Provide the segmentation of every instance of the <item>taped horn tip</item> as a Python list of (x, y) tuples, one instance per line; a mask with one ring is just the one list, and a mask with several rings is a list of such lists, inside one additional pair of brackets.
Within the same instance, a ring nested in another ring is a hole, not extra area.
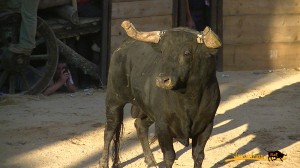
[(121, 25), (124, 29), (128, 29), (130, 27), (131, 23), (129, 20), (124, 20), (121, 24)]
[(137, 30), (136, 30), (133, 24), (129, 21), (128, 20), (124, 20), (121, 24), (121, 28), (122, 26), (126, 32), (128, 36), (136, 40), (145, 42), (158, 43), (160, 40), (160, 33), (162, 32), (158, 31), (141, 32)]
[(221, 40), (219, 38), (211, 29), (211, 28), (207, 26), (202, 32), (202, 33), (198, 35), (197, 40), (198, 43), (202, 43), (204, 42), (207, 47), (210, 48), (218, 48), (222, 46)]

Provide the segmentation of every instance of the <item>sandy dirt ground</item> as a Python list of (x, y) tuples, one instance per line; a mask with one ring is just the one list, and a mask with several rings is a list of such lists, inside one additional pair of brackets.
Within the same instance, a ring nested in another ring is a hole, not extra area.
[[(206, 158), (203, 163), (203, 168), (234, 167), (241, 167), (262, 168), (273, 167), (300, 168), (300, 69), (283, 70), (272, 71), (217, 72), (221, 90), (222, 100), (215, 118), (214, 129), (205, 149)], [(105, 92), (92, 88), (89, 92), (79, 91), (74, 94), (56, 94), (48, 97), (42, 96), (7, 95), (0, 97), (0, 168), (75, 168), (96, 167), (103, 148), (103, 135), (105, 119)], [(139, 168), (146, 167), (141, 147), (138, 141), (133, 123), (129, 113), (130, 105), (126, 105), (124, 122), (125, 130), (121, 146), (121, 156), (122, 166), (126, 168)], [(261, 154), (267, 160), (267, 153), (265, 149), (269, 151), (278, 150), (287, 155), (283, 161), (270, 161), (265, 160), (255, 161), (244, 160), (225, 162), (236, 154)], [(185, 147), (177, 142), (173, 142), (177, 157), (173, 167), (178, 168), (190, 168), (194, 166), (191, 154), (191, 147)], [(156, 141), (151, 147), (159, 167), (163, 167), (163, 155)], [(151, 127), (150, 136), (154, 134), (153, 127)]]

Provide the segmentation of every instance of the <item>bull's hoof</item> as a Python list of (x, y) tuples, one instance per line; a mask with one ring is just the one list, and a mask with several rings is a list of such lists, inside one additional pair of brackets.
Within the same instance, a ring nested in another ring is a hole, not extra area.
[(108, 164), (106, 163), (99, 162), (98, 168), (108, 168)]
[(113, 163), (112, 168), (120, 168), (123, 167), (119, 164), (114, 164)]
[(146, 163), (148, 168), (156, 168), (157, 166), (156, 162), (152, 160), (150, 161), (146, 161), (145, 159), (145, 163)]

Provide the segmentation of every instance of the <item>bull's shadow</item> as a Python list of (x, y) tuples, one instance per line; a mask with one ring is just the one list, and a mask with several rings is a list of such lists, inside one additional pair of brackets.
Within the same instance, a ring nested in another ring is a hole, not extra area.
[[(224, 114), (216, 114), (214, 125), (217, 126), (213, 130), (211, 137), (218, 136), (222, 136), (228, 132), (240, 127), (246, 126), (246, 130), (239, 132), (227, 141), (221, 142), (207, 149), (209, 151), (217, 148), (221, 148), (229, 144), (238, 144), (240, 140), (249, 136), (253, 136), (252, 140), (243, 145), (238, 146), (240, 147), (229, 149), (232, 151), (223, 151), (229, 154), (223, 158), (218, 158), (215, 164), (211, 167), (215, 168), (224, 166), (227, 167), (226, 159), (232, 158), (234, 153), (237, 152), (241, 154), (246, 154), (258, 147), (259, 151), (259, 154), (267, 155), (265, 149), (270, 151), (273, 150), (277, 150), (282, 151), (282, 149), (294, 144), (300, 140), (300, 125), (299, 121), (300, 117), (299, 113), (300, 107), (300, 82), (284, 87), (275, 91), (270, 94), (263, 97), (259, 97), (225, 112)], [(122, 163), (123, 166), (128, 165), (143, 157), (143, 153), (133, 158)], [(191, 146), (176, 151), (176, 157), (180, 159), (180, 156), (191, 149)], [(239, 164), (235, 167), (244, 167), (255, 161), (239, 161)], [(228, 100), (231, 95), (224, 90), (222, 100)], [(160, 150), (159, 146), (152, 146), (152, 151)], [(288, 153), (288, 157), (292, 157), (287, 150), (282, 152)], [(159, 167), (163, 167), (163, 162), (159, 162)], [(288, 110), (284, 107), (293, 107)], [(222, 125), (223, 122), (227, 123)]]
[[(225, 124), (213, 129), (212, 137), (235, 129), (244, 125), (246, 125), (247, 129), (239, 135), (228, 141), (226, 141), (219, 145), (214, 146), (213, 148), (222, 148), (223, 145), (239, 143), (239, 139), (245, 138), (250, 135), (255, 137), (246, 144), (231, 151), (226, 151), (226, 153), (233, 153), (238, 152), (242, 154), (248, 153), (256, 148), (259, 148), (261, 154), (265, 155), (268, 153), (264, 150), (280, 150), (293, 144), (300, 140), (300, 124), (299, 122), (300, 116), (299, 112), (300, 108), (300, 82), (298, 82), (275, 91), (268, 95), (254, 99), (231, 110), (227, 111), (223, 114), (216, 115), (214, 125), (217, 125), (225, 121), (230, 121)], [(231, 154), (218, 162), (212, 167), (216, 168), (227, 164), (225, 160), (234, 156)], [(254, 161), (241, 161), (237, 167), (243, 167), (253, 162)]]
[[(300, 117), (299, 115), (300, 105), (299, 101), (300, 99), (300, 82), (284, 87), (275, 91), (270, 94), (263, 97), (258, 97), (227, 111), (223, 114), (216, 114), (214, 126), (218, 126), (213, 129), (210, 141), (217, 136), (226, 138), (226, 133), (246, 125), (246, 129), (238, 133), (227, 140), (218, 143), (205, 148), (207, 152), (219, 148), (222, 150), (223, 147), (229, 144), (239, 144), (240, 140), (249, 136), (253, 136), (252, 140), (243, 145), (239, 145), (235, 148), (231, 148), (230, 151), (224, 151), (227, 156), (221, 156), (217, 154), (214, 156), (217, 160), (215, 164), (210, 167), (214, 168), (223, 167), (232, 167), (225, 160), (233, 157), (233, 153), (237, 151), (241, 154), (246, 154), (256, 148), (259, 148), (259, 154), (267, 155), (267, 152), (263, 149), (272, 150), (278, 150), (288, 154), (288, 158), (291, 157), (292, 153), (288, 151), (281, 150), (292, 145), (300, 140), (300, 125), (299, 121)], [(123, 160), (121, 165), (125, 167), (128, 165), (132, 164), (138, 160), (144, 158), (143, 153), (141, 153), (128, 160)], [(222, 90), (222, 103), (226, 100), (230, 101), (231, 91)], [(180, 156), (188, 151), (192, 148), (190, 146), (176, 151), (177, 158), (180, 160)], [(138, 140), (133, 133), (131, 138), (136, 141), (129, 146), (122, 146), (123, 150), (136, 145), (140, 145)], [(238, 165), (233, 167), (244, 167), (256, 161), (238, 161)], [(153, 152), (160, 149), (157, 143), (153, 146), (151, 146)], [(99, 154), (88, 161), (88, 163), (97, 161)], [(160, 167), (164, 167), (163, 161), (157, 164)], [(285, 110), (285, 107), (294, 107), (289, 110)], [(86, 166), (84, 163), (74, 167)], [(282, 163), (278, 162), (279, 165), (290, 161), (287, 160)], [(124, 110), (128, 113), (129, 109)], [(131, 116), (127, 115), (126, 118)], [(223, 122), (227, 123), (222, 125)]]

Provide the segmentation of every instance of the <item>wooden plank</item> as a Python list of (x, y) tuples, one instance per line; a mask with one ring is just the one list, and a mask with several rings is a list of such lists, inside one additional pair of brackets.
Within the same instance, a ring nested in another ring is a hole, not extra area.
[(270, 69), (291, 68), (295, 68), (300, 66), (300, 42), (296, 43), (282, 43), (260, 44), (255, 44), (233, 45), (224, 45), (223, 52), (224, 70), (228, 71), (229, 70), (247, 70)]
[(112, 55), (113, 53), (120, 45), (124, 40), (128, 38), (128, 36), (111, 36), (111, 51)]
[(223, 12), (224, 16), (233, 15), (245, 15), (252, 14), (250, 15), (267, 14), (299, 14), (300, 12), (300, 1), (298, 0), (224, 0), (223, 7)]
[[(148, 31), (161, 30), (168, 29), (172, 27), (172, 15), (167, 15), (165, 16), (155, 16), (140, 18), (131, 18), (129, 19), (134, 25), (137, 30), (142, 31)], [(120, 26), (123, 20), (124, 22), (124, 19), (115, 19), (111, 21), (111, 35), (124, 35), (125, 32), (121, 26)]]
[(166, 15), (168, 15), (172, 14), (172, 10), (173, 2), (172, 0), (162, 0), (164, 1), (158, 0), (152, 0), (148, 1), (141, 1), (125, 2), (113, 3), (112, 6), (112, 19), (128, 18), (135, 17), (155, 16)]
[(140, 1), (150, 1), (148, 0), (112, 0), (113, 3), (118, 2), (127, 2)]
[(69, 4), (72, 4), (72, 0), (40, 0), (39, 3), (39, 4), (38, 8), (41, 9), (49, 8), (53, 7), (58, 6)]
[(283, 15), (260, 15), (259, 17), (255, 15), (235, 16), (228, 16), (223, 18), (223, 42), (226, 44), (235, 44), (258, 43), (283, 42), (300, 42), (300, 15), (281, 14)]

